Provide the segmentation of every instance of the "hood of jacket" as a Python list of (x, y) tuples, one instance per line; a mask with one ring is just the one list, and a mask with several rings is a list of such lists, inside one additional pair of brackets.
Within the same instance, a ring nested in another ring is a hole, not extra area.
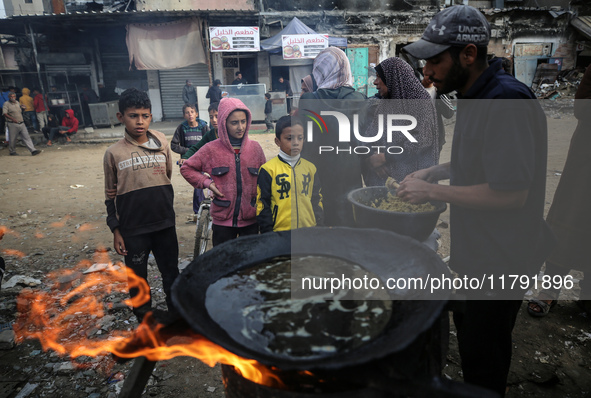
[(27, 88), (23, 88), (22, 90), (22, 94), (25, 96), (29, 96), (30, 94), (30, 90)]
[[(65, 112), (68, 116), (71, 120), (72, 119), (74, 118), (74, 111), (71, 109), (67, 109), (66, 111), (65, 109)], [(24, 92), (24, 89), (23, 90)]]
[(233, 150), (229, 138), (226, 125), (226, 121), (230, 114), (237, 110), (245, 111), (247, 118), (246, 130), (242, 141), (243, 145), (248, 139), (248, 134), (252, 120), (252, 116), (250, 111), (242, 101), (236, 98), (224, 98), (219, 102), (218, 113), (218, 135), (223, 144), (231, 150)]

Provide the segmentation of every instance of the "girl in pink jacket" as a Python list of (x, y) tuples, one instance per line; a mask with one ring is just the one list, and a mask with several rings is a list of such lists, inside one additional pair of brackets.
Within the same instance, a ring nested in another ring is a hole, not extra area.
[[(252, 121), (251, 111), (237, 98), (225, 98), (220, 101), (218, 112), (218, 131), (219, 139), (210, 142), (205, 145), (189, 159), (184, 162), (180, 170), (184, 178), (195, 188), (209, 188), (214, 194), (211, 209), (213, 235), (212, 242), (214, 246), (239, 236), (258, 234), (258, 225), (256, 221), (256, 203), (258, 170), (266, 161), (262, 148), (258, 143), (248, 138), (248, 131)], [(208, 173), (212, 178), (208, 177), (202, 173)]]

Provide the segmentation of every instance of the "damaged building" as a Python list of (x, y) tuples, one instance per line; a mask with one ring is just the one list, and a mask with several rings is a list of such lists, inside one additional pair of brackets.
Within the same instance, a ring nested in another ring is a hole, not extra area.
[[(531, 87), (555, 79), (560, 73), (585, 66), (591, 61), (591, 16), (584, 1), (515, 0), (472, 1), (468, 0), (306, 0), (295, 2), (276, 0), (125, 0), (68, 1), (60, 0), (4, 0), (7, 16), (0, 25), (1, 42), (0, 81), (1, 86), (40, 87), (47, 93), (53, 85), (64, 98), (65, 102), (84, 118), (80, 98), (83, 86), (95, 90), (103, 101), (115, 100), (121, 91), (132, 86), (148, 91), (153, 104), (155, 120), (182, 118), (182, 87), (189, 78), (197, 88), (202, 113), (209, 102), (203, 97), (215, 78), (229, 86), (239, 70), (248, 83), (258, 84), (265, 92), (278, 88), (280, 75), (290, 80), (292, 91), (298, 94), (300, 78), (311, 72), (313, 58), (289, 59), (282, 55), (275, 40), (289, 26), (295, 34), (314, 33), (326, 37), (329, 45), (340, 47), (347, 53), (355, 79), (355, 88), (367, 95), (374, 95), (373, 66), (389, 56), (400, 56), (402, 47), (419, 39), (431, 18), (443, 7), (459, 3), (472, 5), (480, 9), (492, 25), (492, 35), (489, 51), (496, 56), (509, 58), (513, 75)], [(217, 28), (232, 34), (251, 33), (244, 40), (252, 45), (230, 48), (210, 35)], [(160, 39), (175, 34), (183, 40), (171, 41), (150, 55)], [(137, 44), (149, 36), (154, 48)], [(159, 61), (144, 61), (145, 57)]]

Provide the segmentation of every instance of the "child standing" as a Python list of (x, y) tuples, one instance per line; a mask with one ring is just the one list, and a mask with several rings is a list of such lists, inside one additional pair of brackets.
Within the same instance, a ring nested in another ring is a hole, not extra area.
[(214, 140), (218, 139), (218, 126), (217, 122), (218, 112), (218, 103), (213, 103), (209, 105), (208, 110), (210, 122), (209, 126), (209, 130), (202, 138), (197, 144), (191, 146), (188, 151), (183, 154), (178, 164), (182, 166), (185, 160), (190, 158), (193, 155), (203, 146), (207, 143)]
[[(193, 145), (197, 144), (208, 130), (208, 127), (206, 122), (198, 118), (198, 113), (194, 105), (190, 104), (183, 105), (183, 113), (185, 120), (177, 128), (173, 136), (171, 143), (171, 150), (183, 156)], [(194, 189), (193, 200), (193, 210), (194, 214), (197, 214), (201, 201), (204, 199), (203, 189)]]
[(194, 105), (187, 104), (183, 106), (183, 113), (185, 120), (177, 128), (173, 136), (171, 143), (171, 150), (182, 155), (188, 151), (190, 147), (198, 143), (209, 129), (207, 124), (204, 120), (200, 119), (197, 111)]
[[(215, 246), (239, 236), (257, 234), (259, 229), (256, 220), (256, 184), (259, 168), (265, 161), (263, 150), (258, 143), (249, 139), (248, 132), (252, 118), (250, 110), (237, 98), (225, 98), (219, 103), (218, 130), (219, 139), (209, 142), (191, 157), (184, 162), (180, 171), (184, 178), (195, 188), (209, 188), (214, 194), (211, 209), (213, 237), (211, 242)], [(205, 176), (204, 172), (210, 175), (211, 179)]]
[(267, 133), (272, 132), (273, 128), (272, 118), (271, 113), (272, 115), (272, 105), (271, 94), (269, 93), (265, 93), (265, 96), (266, 100), (264, 114), (265, 112), (265, 122), (267, 130), (264, 132)]
[[(163, 287), (169, 312), (176, 313), (171, 298), (171, 287), (178, 274), (178, 242), (175, 227), (175, 213), (173, 207), (174, 192), (171, 181), (172, 171), (172, 155), (165, 135), (157, 131), (149, 130), (151, 119), (151, 103), (146, 93), (133, 88), (123, 91), (119, 101), (118, 119), (125, 127), (125, 135), (122, 139), (108, 148), (104, 157), (105, 188), (107, 213), (107, 224), (114, 235), (114, 247), (118, 254), (125, 256), (125, 264), (143, 279), (147, 279), (147, 265), (150, 252), (152, 252), (162, 276)], [(151, 299), (147, 303), (132, 309), (139, 322), (151, 308)], [(130, 297), (138, 295), (138, 289), (130, 289)], [(113, 189), (117, 190), (113, 199)]]
[(304, 129), (302, 120), (288, 116), (283, 116), (277, 122), (275, 132), (275, 142), (279, 148), (279, 155), (265, 163), (259, 171), (257, 194), (257, 219), (262, 233), (273, 231), (280, 231), (322, 225), (323, 211), (321, 189), (315, 166), (310, 162), (300, 157), (304, 141)]

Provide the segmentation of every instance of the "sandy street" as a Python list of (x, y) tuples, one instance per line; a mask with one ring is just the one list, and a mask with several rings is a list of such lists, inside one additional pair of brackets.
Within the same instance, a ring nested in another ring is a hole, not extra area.
[[(108, 143), (90, 144), (78, 142), (70, 145), (38, 146), (45, 152), (33, 158), (23, 146), (16, 148), (20, 156), (9, 156), (7, 148), (0, 149), (0, 225), (12, 230), (0, 243), (0, 250), (7, 263), (4, 284), (14, 276), (23, 275), (43, 281), (46, 273), (62, 268), (71, 268), (84, 259), (91, 259), (96, 247), (113, 248), (112, 236), (105, 222), (102, 159)], [(590, 320), (583, 315), (573, 302), (577, 291), (565, 294), (547, 318), (535, 319), (528, 316), (524, 303), (514, 334), (514, 355), (508, 397), (584, 397), (591, 391), (591, 347)], [(106, 371), (97, 366), (84, 370), (64, 370), (68, 359), (51, 352), (43, 352), (36, 341), (28, 341), (10, 350), (0, 350), (0, 382), (11, 380), (16, 382), (8, 397), (13, 397), (27, 384), (37, 384), (31, 397), (114, 397), (132, 364), (117, 365)], [(211, 369), (193, 358), (178, 358), (158, 363), (144, 396), (173, 397), (222, 397), (224, 392), (218, 367)], [(562, 105), (554, 104), (548, 112), (549, 135), (546, 212), (560, 176), (576, 121), (572, 116), (572, 101), (567, 101)], [(192, 189), (175, 169), (173, 180), (181, 264), (192, 259), (195, 225), (186, 221), (192, 213)], [(17, 296), (23, 286), (0, 290), (0, 325), (14, 321)], [(452, 341), (445, 374), (452, 379), (461, 380), (458, 354), (452, 331)], [(449, 255), (448, 213), (444, 213), (440, 219), (441, 244), (438, 254), (443, 258)], [(272, 134), (254, 134), (250, 137), (260, 142), (268, 158), (277, 155)], [(113, 327), (135, 327), (136, 323), (128, 309), (114, 312)], [(157, 306), (164, 305), (156, 267), (151, 267), (150, 280)], [(447, 142), (441, 161), (449, 160), (452, 126), (448, 126)], [(113, 260), (119, 260), (119, 256), (112, 250), (108, 252)], [(8, 249), (22, 252), (25, 257), (19, 257)]]

